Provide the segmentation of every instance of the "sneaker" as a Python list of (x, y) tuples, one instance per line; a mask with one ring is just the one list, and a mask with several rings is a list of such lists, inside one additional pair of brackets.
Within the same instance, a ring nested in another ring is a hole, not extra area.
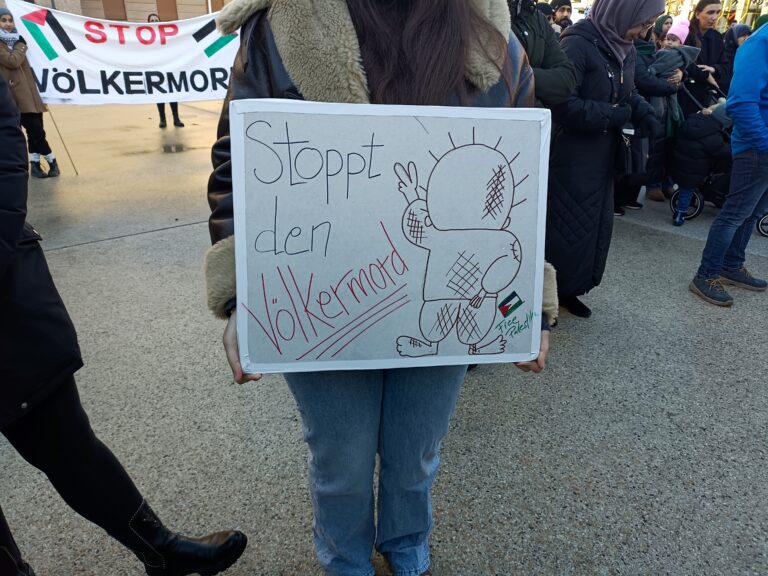
[(660, 188), (652, 188), (646, 190), (645, 198), (650, 201), (658, 202), (662, 202), (666, 200), (666, 198), (664, 194)]
[(619, 206), (615, 206), (613, 212), (615, 217), (616, 216), (623, 216), (626, 214), (625, 209)]
[(673, 219), (673, 225), (678, 227), (683, 225), (685, 222), (685, 213), (681, 211), (677, 210), (676, 209)]
[(719, 277), (707, 279), (696, 275), (689, 285), (689, 290), (711, 304), (724, 307), (733, 306), (733, 299), (725, 289)]
[(763, 292), (768, 288), (768, 283), (764, 280), (756, 278), (743, 266), (740, 270), (736, 271), (722, 270), (720, 276), (720, 280), (725, 284), (731, 285), (750, 290)]
[(636, 201), (632, 201), (623, 205), (623, 208), (631, 210), (639, 210), (643, 208), (643, 204)]

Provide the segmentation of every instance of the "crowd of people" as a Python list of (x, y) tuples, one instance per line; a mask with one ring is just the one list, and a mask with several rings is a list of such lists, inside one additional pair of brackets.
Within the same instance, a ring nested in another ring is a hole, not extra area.
[[(324, 102), (550, 108), (554, 117), (545, 255), (557, 270), (559, 302), (579, 318), (592, 312), (579, 298), (600, 284), (605, 270), (615, 216), (642, 207), (637, 199), (644, 186), (647, 200), (662, 200), (679, 187), (678, 212), (684, 215), (687, 196), (721, 170), (731, 174), (730, 186), (689, 289), (712, 304), (731, 305), (724, 283), (755, 290), (767, 288), (744, 267), (746, 247), (757, 217), (768, 210), (768, 26), (753, 31), (735, 25), (724, 38), (713, 28), (723, 7), (715, 0), (699, 0), (690, 20), (664, 15), (664, 0), (595, 0), (587, 17), (573, 24), (570, 0), (555, 0), (545, 7), (529, 0), (379, 2), (368, 0), (347, 1), (348, 10), (323, 11), (322, 0), (313, 0), (315, 10), (280, 0), (234, 0), (217, 19), (224, 34), (240, 29), (241, 40), (213, 151), (214, 170), (208, 183), (212, 247), (205, 259), (211, 311), (227, 321), (223, 341), (234, 379), (241, 384), (261, 377), (242, 373), (237, 345), (231, 150), (228, 104), (238, 98), (301, 98)], [(6, 315), (0, 331), (0, 431), (27, 461), (44, 472), (68, 504), (134, 552), (150, 575), (216, 574), (236, 562), (246, 546), (246, 536), (234, 530), (194, 540), (165, 529), (114, 455), (95, 437), (79, 399), (73, 375), (82, 363), (74, 329), (48, 272), (37, 232), (25, 222), (28, 167), (20, 125), (26, 128), (33, 177), (43, 156), (54, 168), (55, 158), (37, 140), (43, 121), (24, 119), (24, 114), (42, 114), (42, 103), (26, 113), (18, 95), (25, 48), (8, 11), (0, 15), (0, 145), (5, 152), (0, 160), (0, 298)], [(381, 552), (397, 576), (430, 576), (429, 537), (433, 527), (431, 490), (439, 465), (439, 453), (468, 367), (437, 366), (424, 368), (290, 374), (285, 378), (299, 408), (310, 454), (309, 479), (314, 514), (313, 535), (319, 563), (330, 576), (372, 576), (371, 552)], [(0, 512), (0, 569), (16, 576), (32, 576)], [(526, 372), (545, 369), (554, 315), (543, 318), (540, 358), (518, 366)], [(378, 455), (378, 501), (372, 486)]]
[[(766, 22), (763, 16), (752, 27), (734, 23), (723, 35), (715, 29), (724, 8), (718, 0), (699, 0), (690, 17), (653, 14), (658, 5), (627, 3), (620, 9), (607, 9), (609, 3), (595, 2), (585, 18), (572, 25), (570, 0), (553, 0), (549, 5), (528, 0), (509, 0), (514, 31), (528, 52), (536, 77), (537, 94), (543, 89), (539, 104), (551, 108), (555, 127), (551, 155), (546, 258), (557, 268), (560, 304), (579, 317), (589, 317), (592, 311), (579, 299), (602, 281), (615, 217), (644, 208), (639, 198), (644, 188), (647, 202), (671, 202), (673, 209), (672, 225), (682, 226), (691, 213), (691, 203), (709, 201), (722, 208), (732, 188), (733, 152), (733, 122), (731, 118), (739, 95), (727, 105), (728, 93), (745, 90), (743, 83), (733, 87), (736, 56), (749, 37)], [(734, 303), (723, 283), (764, 291), (766, 283), (750, 276), (742, 257), (733, 257), (725, 263), (726, 273), (700, 268), (689, 289), (710, 303), (728, 306)], [(759, 70), (766, 59), (744, 58), (743, 75)], [(751, 225), (768, 210), (758, 199), (747, 219)], [(548, 45), (547, 65), (537, 47)], [(570, 66), (576, 71), (575, 89), (571, 74), (565, 71)], [(559, 96), (552, 98), (554, 84), (560, 89)]]

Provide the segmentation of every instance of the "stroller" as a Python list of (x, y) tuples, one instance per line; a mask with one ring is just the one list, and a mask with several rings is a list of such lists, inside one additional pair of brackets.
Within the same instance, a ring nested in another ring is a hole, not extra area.
[[(693, 220), (703, 212), (704, 208), (705, 202), (709, 202), (719, 209), (723, 206), (727, 194), (729, 189), (730, 179), (730, 171), (726, 172), (715, 172), (708, 175), (704, 183), (698, 187), (693, 189), (693, 194), (687, 211), (684, 216), (684, 220)], [(670, 209), (674, 217), (679, 204), (680, 194), (679, 186), (671, 196), (669, 202)]]
[[(689, 93), (690, 98), (701, 108), (701, 112), (688, 117), (680, 128), (674, 152), (674, 164), (672, 168), (672, 176), (678, 186), (670, 199), (670, 209), (674, 216), (680, 205), (682, 189), (692, 192), (689, 204), (683, 216), (684, 220), (691, 220), (699, 216), (703, 211), (705, 202), (710, 202), (718, 208), (722, 208), (729, 189), (732, 163), (730, 144), (731, 123), (725, 112), (725, 101), (724, 94), (718, 90), (722, 97), (711, 107), (705, 107)], [(717, 96), (717, 92), (713, 92), (713, 97)]]

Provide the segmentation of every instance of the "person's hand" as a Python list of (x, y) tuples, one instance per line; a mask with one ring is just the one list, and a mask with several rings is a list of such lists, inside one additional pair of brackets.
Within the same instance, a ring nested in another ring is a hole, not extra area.
[(470, 305), (474, 308), (480, 308), (487, 294), (484, 290), (480, 289), (482, 290), (474, 297), (470, 301)]
[(559, 25), (555, 23), (552, 23), (551, 26), (553, 30), (556, 34), (561, 34), (562, 32), (562, 27)]
[(698, 67), (702, 70), (707, 72), (710, 74), (714, 74), (716, 73), (716, 69), (714, 67), (706, 65), (699, 64)]
[(546, 330), (542, 330), (541, 337), (540, 352), (538, 357), (535, 361), (517, 363), (516, 365), (521, 371), (528, 372), (541, 373), (545, 368), (549, 350), (550, 331)]
[(668, 77), (667, 80), (670, 84), (676, 85), (680, 84), (683, 78), (683, 72), (681, 69), (677, 69), (673, 75)]
[(707, 79), (707, 83), (715, 87), (719, 88), (719, 85), (711, 73), (710, 74)]
[(262, 378), (262, 374), (244, 374), (242, 368), (239, 357), (239, 348), (237, 336), (236, 309), (229, 318), (223, 336), (223, 342), (227, 359), (233, 374), (234, 381), (239, 384), (244, 384), (251, 381), (257, 381)]
[(609, 121), (609, 126), (617, 128), (623, 127), (630, 119), (632, 114), (632, 107), (628, 104), (620, 104), (612, 107), (611, 114)]

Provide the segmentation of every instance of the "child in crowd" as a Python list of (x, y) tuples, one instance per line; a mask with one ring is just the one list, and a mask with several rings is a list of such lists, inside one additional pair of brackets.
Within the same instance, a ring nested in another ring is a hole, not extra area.
[(729, 130), (733, 124), (726, 112), (725, 99), (721, 99), (717, 104), (703, 110), (702, 113), (689, 116), (679, 132), (674, 151), (674, 161), (672, 167), (673, 177), (679, 186), (679, 196), (673, 220), (674, 226), (682, 226), (689, 209), (694, 190), (702, 186), (713, 173), (726, 173), (731, 171), (731, 154)]
[[(646, 192), (646, 199), (654, 201), (664, 201), (667, 195), (672, 195), (674, 184), (664, 172), (669, 170), (669, 159), (674, 148), (674, 139), (685, 119), (676, 92), (665, 96), (650, 96), (649, 101), (654, 108), (656, 114), (665, 128), (663, 141), (652, 144), (649, 173), (656, 183), (648, 185)], [(648, 72), (655, 77), (674, 83), (679, 87), (689, 65), (695, 62), (700, 52), (699, 48), (684, 45), (688, 32), (689, 21), (676, 19), (665, 36), (665, 47), (657, 52), (648, 68)]]
[[(60, 172), (55, 156), (47, 141), (43, 123), (43, 113), (46, 109), (38, 91), (33, 73), (26, 57), (27, 47), (26, 41), (18, 34), (11, 11), (3, 7), (0, 11), (0, 74), (7, 80), (14, 100), (21, 114), (21, 123), (27, 134), (31, 176), (39, 178), (54, 177), (59, 176)], [(45, 158), (49, 166), (47, 174), (41, 166), (41, 157)]]

